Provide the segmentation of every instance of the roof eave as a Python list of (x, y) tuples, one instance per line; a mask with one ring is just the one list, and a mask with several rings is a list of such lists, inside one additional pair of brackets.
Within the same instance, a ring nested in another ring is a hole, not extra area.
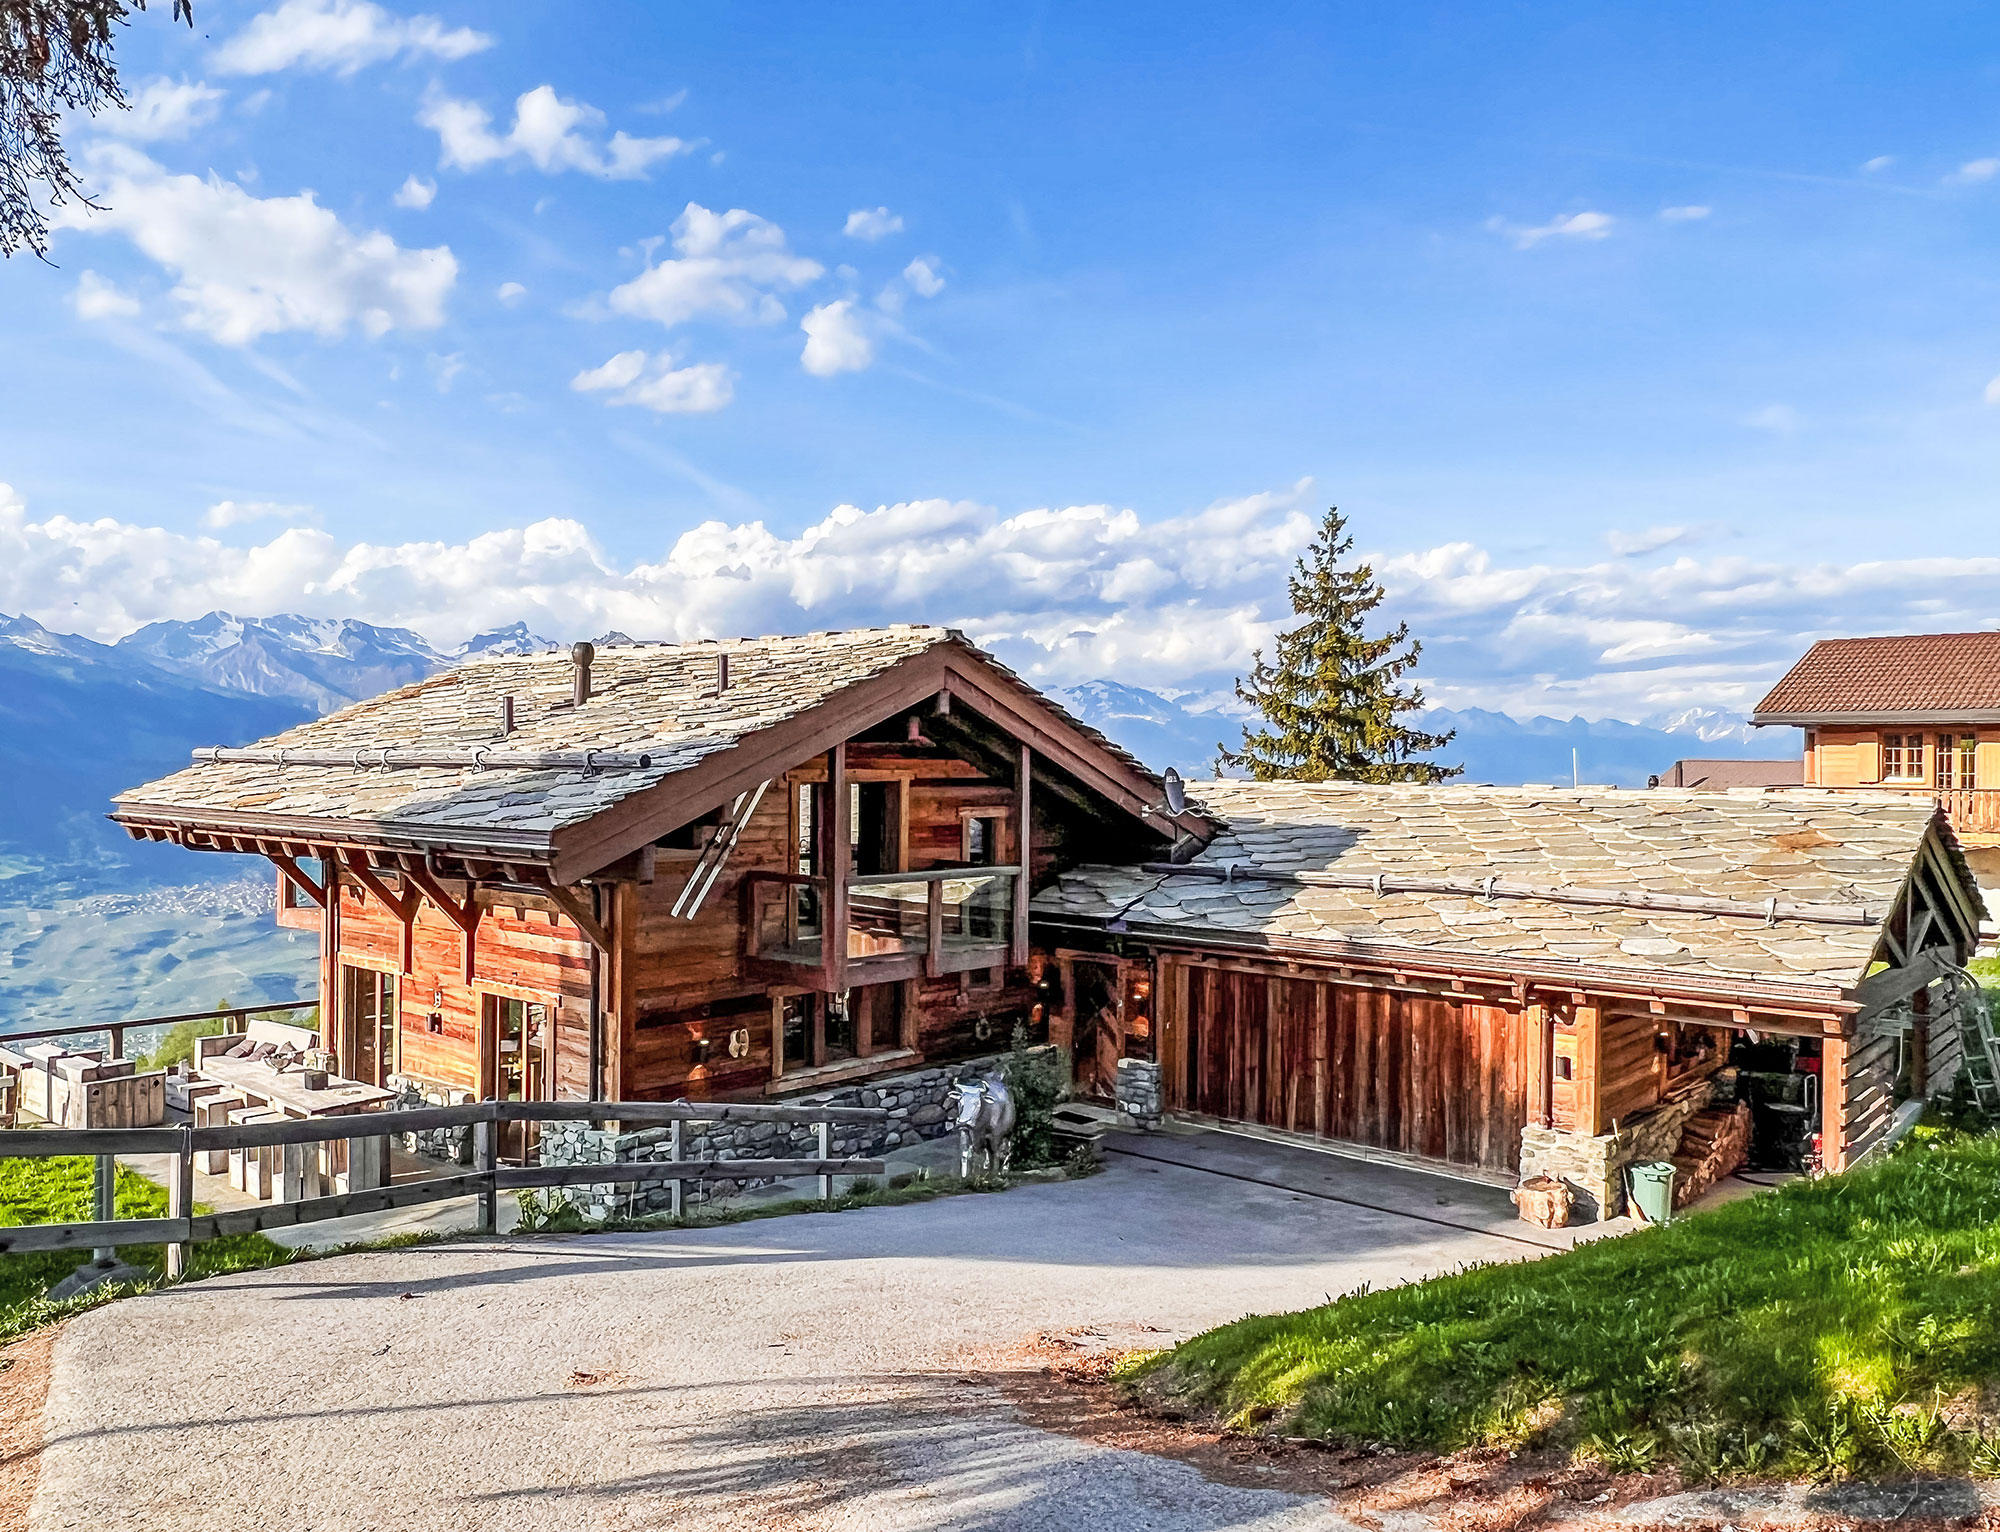
[(491, 861), (544, 864), (552, 858), (550, 839), (546, 832), (498, 832), (455, 825), (432, 825), (190, 808), (121, 799), (109, 818), (137, 835), (149, 830), (167, 831), (167, 838), (186, 849), (233, 851), (237, 848), (191, 844), (188, 837), (383, 849), (412, 852), (434, 851), (454, 856), (468, 854)]
[(1748, 720), (1754, 727), (1773, 726), (1807, 727), (1846, 724), (1861, 726), (1880, 724), (1929, 724), (2000, 723), (2000, 708), (1967, 709), (1841, 710), (1807, 711), (1755, 711)]

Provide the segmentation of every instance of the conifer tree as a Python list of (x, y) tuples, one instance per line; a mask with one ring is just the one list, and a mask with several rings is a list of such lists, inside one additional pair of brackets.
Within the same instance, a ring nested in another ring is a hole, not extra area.
[(1263, 727), (1245, 726), (1242, 745), (1236, 752), (1219, 745), (1218, 768), (1241, 770), (1256, 780), (1434, 783), (1463, 770), (1423, 759), (1451, 742), (1454, 733), (1428, 734), (1398, 721), (1424, 704), (1421, 688), (1397, 684), (1415, 666), (1422, 649), (1405, 624), (1372, 638), (1364, 625), (1386, 595), (1367, 563), (1343, 566), (1354, 541), (1339, 510), (1330, 508), (1314, 541), (1288, 581), (1289, 602), (1300, 621), (1275, 637), (1274, 664), (1257, 651), (1250, 676), (1236, 684), (1236, 695), (1258, 711)]

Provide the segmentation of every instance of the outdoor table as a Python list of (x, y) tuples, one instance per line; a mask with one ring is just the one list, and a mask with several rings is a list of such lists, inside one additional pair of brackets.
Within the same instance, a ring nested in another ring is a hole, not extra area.
[[(261, 1060), (211, 1055), (199, 1070), (204, 1079), (214, 1080), (291, 1118), (313, 1118), (356, 1115), (378, 1110), (397, 1098), (397, 1092), (355, 1081), (333, 1077), (323, 1090), (307, 1090), (297, 1069), (278, 1072)], [(325, 1144), (326, 1175), (337, 1191), (355, 1191), (376, 1188), (386, 1183), (388, 1162), (386, 1138), (377, 1136), (330, 1140)]]

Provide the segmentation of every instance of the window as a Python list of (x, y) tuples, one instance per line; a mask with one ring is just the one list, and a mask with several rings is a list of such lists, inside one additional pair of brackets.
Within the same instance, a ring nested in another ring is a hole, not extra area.
[(809, 993), (784, 997), (782, 1001), (782, 1061), (786, 1070), (805, 1067), (812, 1062), (813, 1018), (818, 996)]
[(1976, 762), (1977, 740), (1973, 735), (1956, 736), (1941, 733), (1936, 739), (1936, 787), (1941, 791), (1970, 790), (1976, 787)]
[(397, 1018), (397, 982), (394, 976), (343, 963), (341, 970), (342, 1062), (349, 1077), (377, 1087), (385, 1084), (388, 1076), (400, 1071)]
[(964, 819), (963, 860), (969, 866), (993, 866), (999, 863), (1001, 842), (1001, 821), (998, 816), (972, 815)]
[(717, 809), (697, 819), (668, 832), (656, 843), (661, 849), (691, 851), (700, 851), (705, 849), (714, 830), (721, 821), (721, 810)]
[(1923, 735), (1892, 733), (1882, 736), (1882, 779), (1886, 781), (1921, 781), (1924, 776), (1925, 739)]
[(849, 835), (852, 872), (862, 876), (901, 871), (900, 783), (885, 781), (865, 781), (849, 783)]

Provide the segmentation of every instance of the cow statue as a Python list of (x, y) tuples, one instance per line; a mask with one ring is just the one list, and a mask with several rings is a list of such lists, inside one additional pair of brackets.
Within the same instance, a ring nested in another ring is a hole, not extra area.
[(951, 1092), (955, 1111), (954, 1125), (959, 1139), (961, 1176), (969, 1179), (979, 1172), (998, 1176), (1005, 1175), (1008, 1166), (1011, 1134), (1016, 1122), (1016, 1108), (1004, 1080), (996, 1073), (980, 1078), (960, 1081)]

